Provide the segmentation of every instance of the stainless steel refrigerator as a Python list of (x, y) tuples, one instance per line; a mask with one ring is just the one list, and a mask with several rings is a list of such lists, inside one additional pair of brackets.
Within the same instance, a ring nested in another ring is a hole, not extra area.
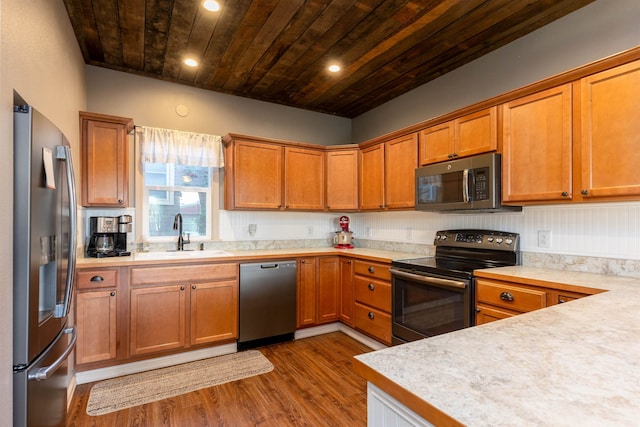
[(14, 295), (13, 318), (13, 412), (14, 426), (60, 426), (65, 425), (68, 378), (68, 357), (75, 344), (76, 331), (68, 322), (75, 269), (76, 239), (76, 203), (74, 178), (70, 147), (62, 132), (42, 114), (26, 104), (17, 95), (14, 110), (14, 182), (13, 273)]

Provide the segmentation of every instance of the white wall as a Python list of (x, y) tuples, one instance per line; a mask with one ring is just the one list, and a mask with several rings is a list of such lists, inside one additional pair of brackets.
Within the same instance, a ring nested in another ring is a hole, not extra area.
[[(228, 133), (236, 133), (324, 145), (349, 143), (351, 136), (351, 123), (349, 119), (233, 96), (92, 66), (87, 66), (87, 84), (89, 100), (88, 109), (93, 112), (129, 117), (133, 118), (136, 125), (149, 126), (220, 135)], [(177, 105), (186, 107), (189, 114), (185, 117), (179, 116), (176, 112)]]
[(599, 0), (503, 47), (358, 117), (353, 120), (353, 142), (361, 142), (424, 121), (577, 67), (640, 45), (640, 0)]
[(17, 91), (30, 103), (56, 124), (69, 139), (75, 158), (79, 157), (79, 130), (78, 111), (86, 108), (86, 94), (84, 86), (84, 64), (61, 0), (30, 1), (18, 0), (2, 0), (0, 6), (0, 143), (3, 154), (0, 158), (0, 182), (3, 202), (0, 206), (0, 215), (5, 225), (2, 229), (0, 252), (0, 324), (5, 325), (0, 333), (0, 389), (0, 426), (12, 426), (12, 374), (10, 368), (12, 364), (12, 303), (12, 239), (26, 238), (23, 236), (13, 236), (10, 225), (12, 221), (13, 143), (13, 90)]

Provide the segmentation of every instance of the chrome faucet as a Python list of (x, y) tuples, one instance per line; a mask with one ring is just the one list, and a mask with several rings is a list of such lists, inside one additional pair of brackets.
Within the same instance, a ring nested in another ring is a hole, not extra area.
[(178, 234), (177, 251), (184, 251), (184, 244), (190, 244), (190, 237), (188, 233), (186, 242), (183, 236), (183, 220), (182, 215), (179, 213), (175, 215), (173, 227), (174, 230), (178, 230)]

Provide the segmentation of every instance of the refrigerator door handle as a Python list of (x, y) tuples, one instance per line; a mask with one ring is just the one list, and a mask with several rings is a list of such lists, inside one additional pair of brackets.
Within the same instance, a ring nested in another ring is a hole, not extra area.
[(66, 285), (64, 296), (64, 300), (56, 305), (54, 317), (59, 318), (63, 318), (67, 316), (70, 310), (70, 304), (72, 296), (73, 282), (76, 266), (76, 253), (77, 249), (76, 230), (77, 213), (76, 208), (76, 194), (74, 172), (71, 153), (71, 148), (67, 146), (56, 146), (56, 157), (65, 161), (67, 181), (67, 187), (69, 194), (69, 254)]
[(62, 365), (69, 355), (75, 346), (77, 335), (76, 331), (75, 326), (73, 327), (64, 329), (62, 334), (72, 334), (71, 340), (68, 346), (59, 358), (55, 362), (48, 366), (40, 368), (33, 372), (28, 374), (28, 380), (35, 381), (43, 381), (47, 379)]

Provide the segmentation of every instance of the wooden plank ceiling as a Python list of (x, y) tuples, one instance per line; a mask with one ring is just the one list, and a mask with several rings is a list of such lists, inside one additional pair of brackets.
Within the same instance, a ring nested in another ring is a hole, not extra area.
[[(94, 65), (239, 96), (352, 118), (461, 66), (592, 2), (594, 0), (430, 0), (416, 1), (360, 0), (219, 0), (222, 10), (210, 13), (201, 6), (201, 0), (63, 0), (86, 63)], [(343, 66), (342, 72), (332, 74), (325, 69), (333, 60)], [(188, 55), (199, 60), (200, 65), (193, 69), (181, 62)]]

